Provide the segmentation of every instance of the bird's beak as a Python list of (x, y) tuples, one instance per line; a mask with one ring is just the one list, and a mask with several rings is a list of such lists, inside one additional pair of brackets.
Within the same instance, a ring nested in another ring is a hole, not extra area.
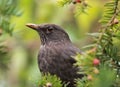
[(26, 25), (26, 26), (35, 30), (38, 30), (38, 25), (30, 23), (29, 23), (27, 24)]

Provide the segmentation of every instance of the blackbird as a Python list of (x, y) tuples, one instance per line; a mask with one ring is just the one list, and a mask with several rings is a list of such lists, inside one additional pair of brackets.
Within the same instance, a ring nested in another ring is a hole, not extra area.
[(46, 73), (50, 73), (52, 75), (56, 75), (61, 79), (63, 83), (67, 83), (68, 84), (67, 87), (75, 87), (74, 84), (75, 84), (74, 79), (81, 78), (83, 77), (83, 74), (78, 74), (79, 67), (72, 65), (77, 62), (76, 61), (73, 57), (74, 56), (78, 53), (82, 53), (79, 48), (75, 47), (72, 43), (68, 35), (60, 26), (53, 24), (39, 24), (41, 25), (33, 24), (28, 24), (25, 26), (27, 26), (37, 31), (40, 36), (41, 43), (40, 50), (38, 56), (38, 65), (41, 72)]

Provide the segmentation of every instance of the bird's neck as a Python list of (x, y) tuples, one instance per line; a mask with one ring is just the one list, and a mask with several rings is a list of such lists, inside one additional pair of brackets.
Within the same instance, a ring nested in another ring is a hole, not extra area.
[(52, 41), (44, 42), (45, 43), (41, 42), (42, 47), (43, 46), (56, 46), (60, 45), (67, 46), (67, 45), (72, 43), (71, 42), (70, 40), (61, 40), (57, 41), (59, 40), (54, 41), (56, 40)]
[(71, 39), (70, 41), (69, 37), (65, 38), (63, 38), (53, 39), (55, 40), (45, 37), (41, 38), (40, 37), (41, 43), (41, 45), (48, 45), (61, 44), (66, 44), (71, 43)]

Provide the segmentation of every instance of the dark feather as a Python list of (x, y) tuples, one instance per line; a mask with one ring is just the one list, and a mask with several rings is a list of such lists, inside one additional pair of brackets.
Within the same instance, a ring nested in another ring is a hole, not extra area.
[(67, 83), (70, 82), (69, 86), (67, 87), (75, 87), (73, 86), (74, 82), (74, 79), (81, 78), (83, 77), (83, 75), (77, 74), (78, 70), (79, 70), (78, 67), (77, 67), (72, 64), (76, 63), (76, 60), (72, 57), (74, 56), (78, 53), (82, 53), (81, 52), (78, 48), (74, 47), (71, 43), (61, 44), (62, 43), (57, 43), (57, 45), (55, 45), (51, 43), (53, 45), (48, 46), (50, 45), (41, 46), (40, 52), (38, 58), (38, 62), (40, 70), (44, 73), (48, 73), (48, 72), (53, 75), (54, 75), (54, 74), (58, 76), (62, 81)]
[(74, 87), (75, 81), (74, 83), (74, 79), (81, 78), (83, 77), (83, 74), (78, 74), (77, 72), (79, 71), (79, 67), (75, 66), (74, 67), (74, 63), (76, 63), (76, 60), (72, 57), (74, 56), (78, 53), (83, 53), (78, 49), (80, 48), (75, 47), (71, 42), (68, 35), (60, 26), (53, 24), (45, 24), (39, 25), (31, 24), (27, 24), (27, 26), (35, 30), (39, 33), (41, 41), (41, 45), (40, 50), (38, 57), (38, 65), (41, 72), (46, 73), (50, 73), (52, 75), (56, 75), (61, 79), (63, 83), (66, 82), (64, 83), (68, 83), (70, 84), (66, 87)]

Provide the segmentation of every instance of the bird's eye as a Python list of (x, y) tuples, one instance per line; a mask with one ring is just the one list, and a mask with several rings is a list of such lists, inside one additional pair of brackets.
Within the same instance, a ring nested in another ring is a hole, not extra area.
[(53, 30), (53, 28), (48, 28), (46, 32), (47, 33), (51, 33)]

